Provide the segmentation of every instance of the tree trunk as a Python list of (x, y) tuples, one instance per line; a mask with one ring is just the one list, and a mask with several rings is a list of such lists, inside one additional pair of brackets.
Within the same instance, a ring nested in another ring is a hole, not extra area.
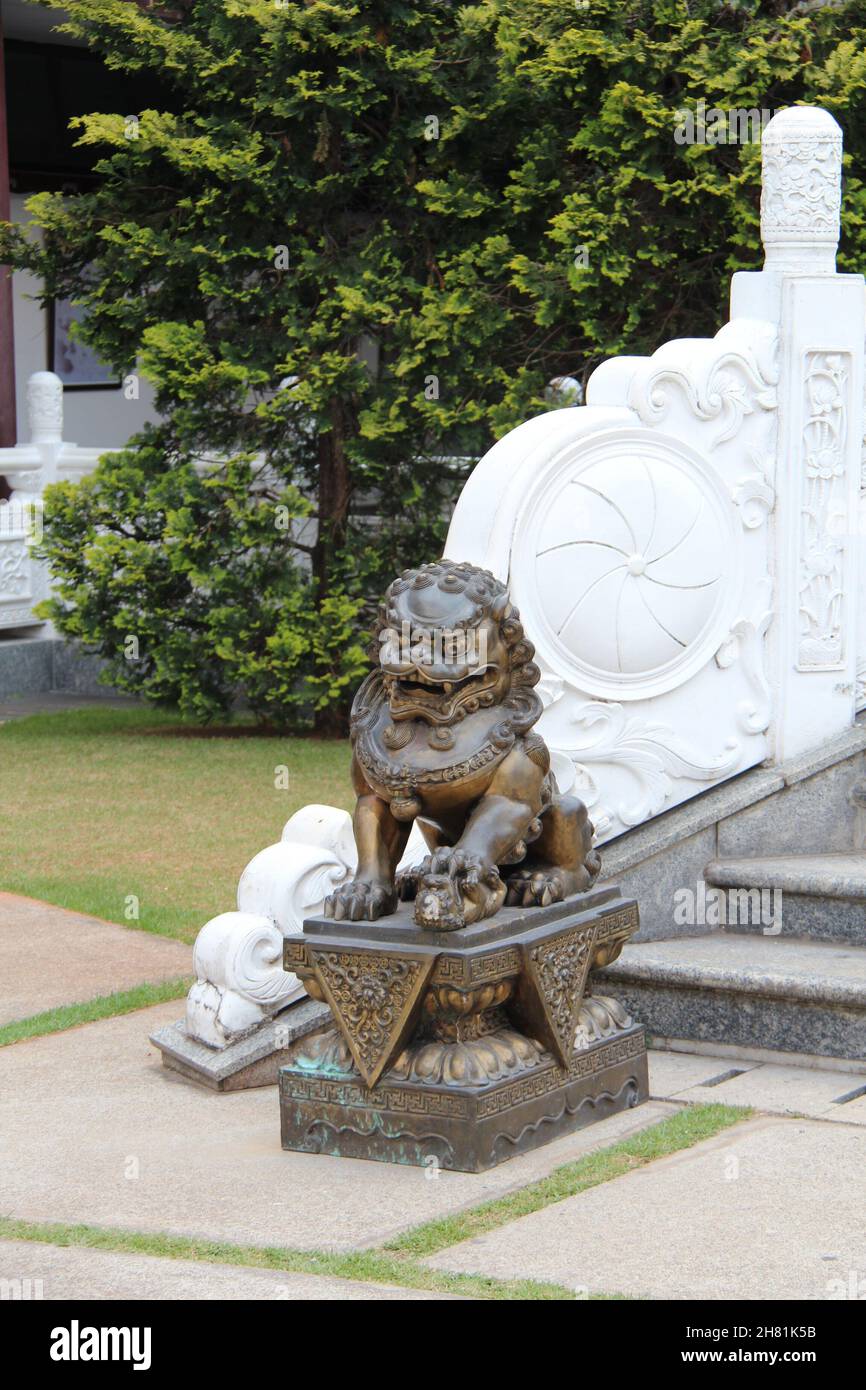
[[(318, 443), (318, 529), (312, 557), (315, 600), (317, 609), (328, 594), (333, 580), (335, 555), (346, 542), (351, 484), (348, 461), (345, 449), (346, 424), (343, 402), (335, 401), (331, 408), (332, 429), (320, 435)], [(346, 730), (346, 710), (335, 705), (315, 712), (315, 731), (323, 736), (334, 737), (344, 735)]]

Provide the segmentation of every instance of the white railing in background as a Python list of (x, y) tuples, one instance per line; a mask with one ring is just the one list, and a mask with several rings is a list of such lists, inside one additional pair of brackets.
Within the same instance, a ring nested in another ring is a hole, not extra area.
[(30, 377), (26, 391), (31, 442), (0, 449), (0, 476), (5, 477), (11, 490), (9, 502), (0, 505), (0, 630), (19, 629), (40, 629), (46, 636), (49, 630), (33, 613), (33, 606), (48, 595), (49, 583), (45, 567), (32, 558), (32, 545), (41, 533), (42, 498), (45, 488), (55, 481), (78, 480), (94, 470), (100, 456), (110, 450), (90, 447), (83, 448), (63, 440), (63, 386), (59, 377), (50, 372), (39, 372)]

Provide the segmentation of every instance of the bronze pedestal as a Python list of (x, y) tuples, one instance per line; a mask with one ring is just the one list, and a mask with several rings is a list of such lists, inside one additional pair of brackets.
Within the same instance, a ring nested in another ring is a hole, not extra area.
[(306, 921), (303, 934), (285, 940), (284, 967), (299, 974), (313, 997), (329, 1003), (336, 1027), (295, 1044), (280, 1072), (282, 1143), (285, 1149), (479, 1172), (648, 1098), (644, 1031), (615, 1002), (589, 993), (591, 970), (612, 961), (638, 926), (638, 906), (610, 885), (544, 908), (507, 908), (458, 932), (433, 931), (414, 925), (411, 902), (377, 921), (350, 924), (320, 917)]

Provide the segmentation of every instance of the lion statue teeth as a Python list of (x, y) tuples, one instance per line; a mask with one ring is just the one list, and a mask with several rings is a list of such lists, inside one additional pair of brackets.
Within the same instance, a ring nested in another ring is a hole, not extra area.
[[(558, 791), (545, 741), (533, 729), (543, 709), (534, 688), (541, 675), (505, 584), (472, 564), (444, 560), (404, 572), (389, 588), (380, 610), (373, 649), (377, 667), (358, 689), (351, 716), (353, 786), (358, 797), (353, 821), (359, 860), (356, 877), (325, 900), (326, 915), (354, 921), (373, 920), (395, 911), (399, 899), (414, 900), (414, 922), (436, 931), (454, 931), (495, 913), (502, 905), (545, 906), (591, 887), (601, 863), (592, 845), (593, 829), (582, 801)], [(417, 820), (430, 852), (422, 863), (397, 876), (412, 823)]]

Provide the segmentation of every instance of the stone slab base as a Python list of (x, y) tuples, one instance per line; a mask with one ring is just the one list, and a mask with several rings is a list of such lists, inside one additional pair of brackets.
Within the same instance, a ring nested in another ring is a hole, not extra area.
[(280, 1069), (281, 1132), (283, 1149), (477, 1173), (649, 1099), (644, 1029), (636, 1024), (611, 1041), (602, 1041), (577, 1054), (567, 1070), (552, 1062), (527, 1075), (479, 1088), (424, 1085), (385, 1078), (372, 1090), (363, 1085), (358, 1074), (331, 1076), (313, 1074), (294, 1064)]
[(651, 1052), (655, 1054), (669, 1053), (728, 1060), (734, 1063), (742, 1062), (753, 1065), (769, 1064), (775, 1066), (859, 1076), (863, 1073), (863, 1061), (832, 1057), (819, 1057), (810, 1053), (798, 1053), (758, 1047), (678, 1038), (667, 1038), (654, 1033), (651, 1042)]
[(182, 1020), (159, 1029), (150, 1039), (161, 1052), (163, 1065), (188, 1080), (217, 1091), (233, 1091), (276, 1084), (286, 1048), (294, 1042), (330, 1024), (331, 1019), (329, 1007), (306, 997), (260, 1026), (252, 1033), (222, 1049), (214, 1049), (188, 1035)]

